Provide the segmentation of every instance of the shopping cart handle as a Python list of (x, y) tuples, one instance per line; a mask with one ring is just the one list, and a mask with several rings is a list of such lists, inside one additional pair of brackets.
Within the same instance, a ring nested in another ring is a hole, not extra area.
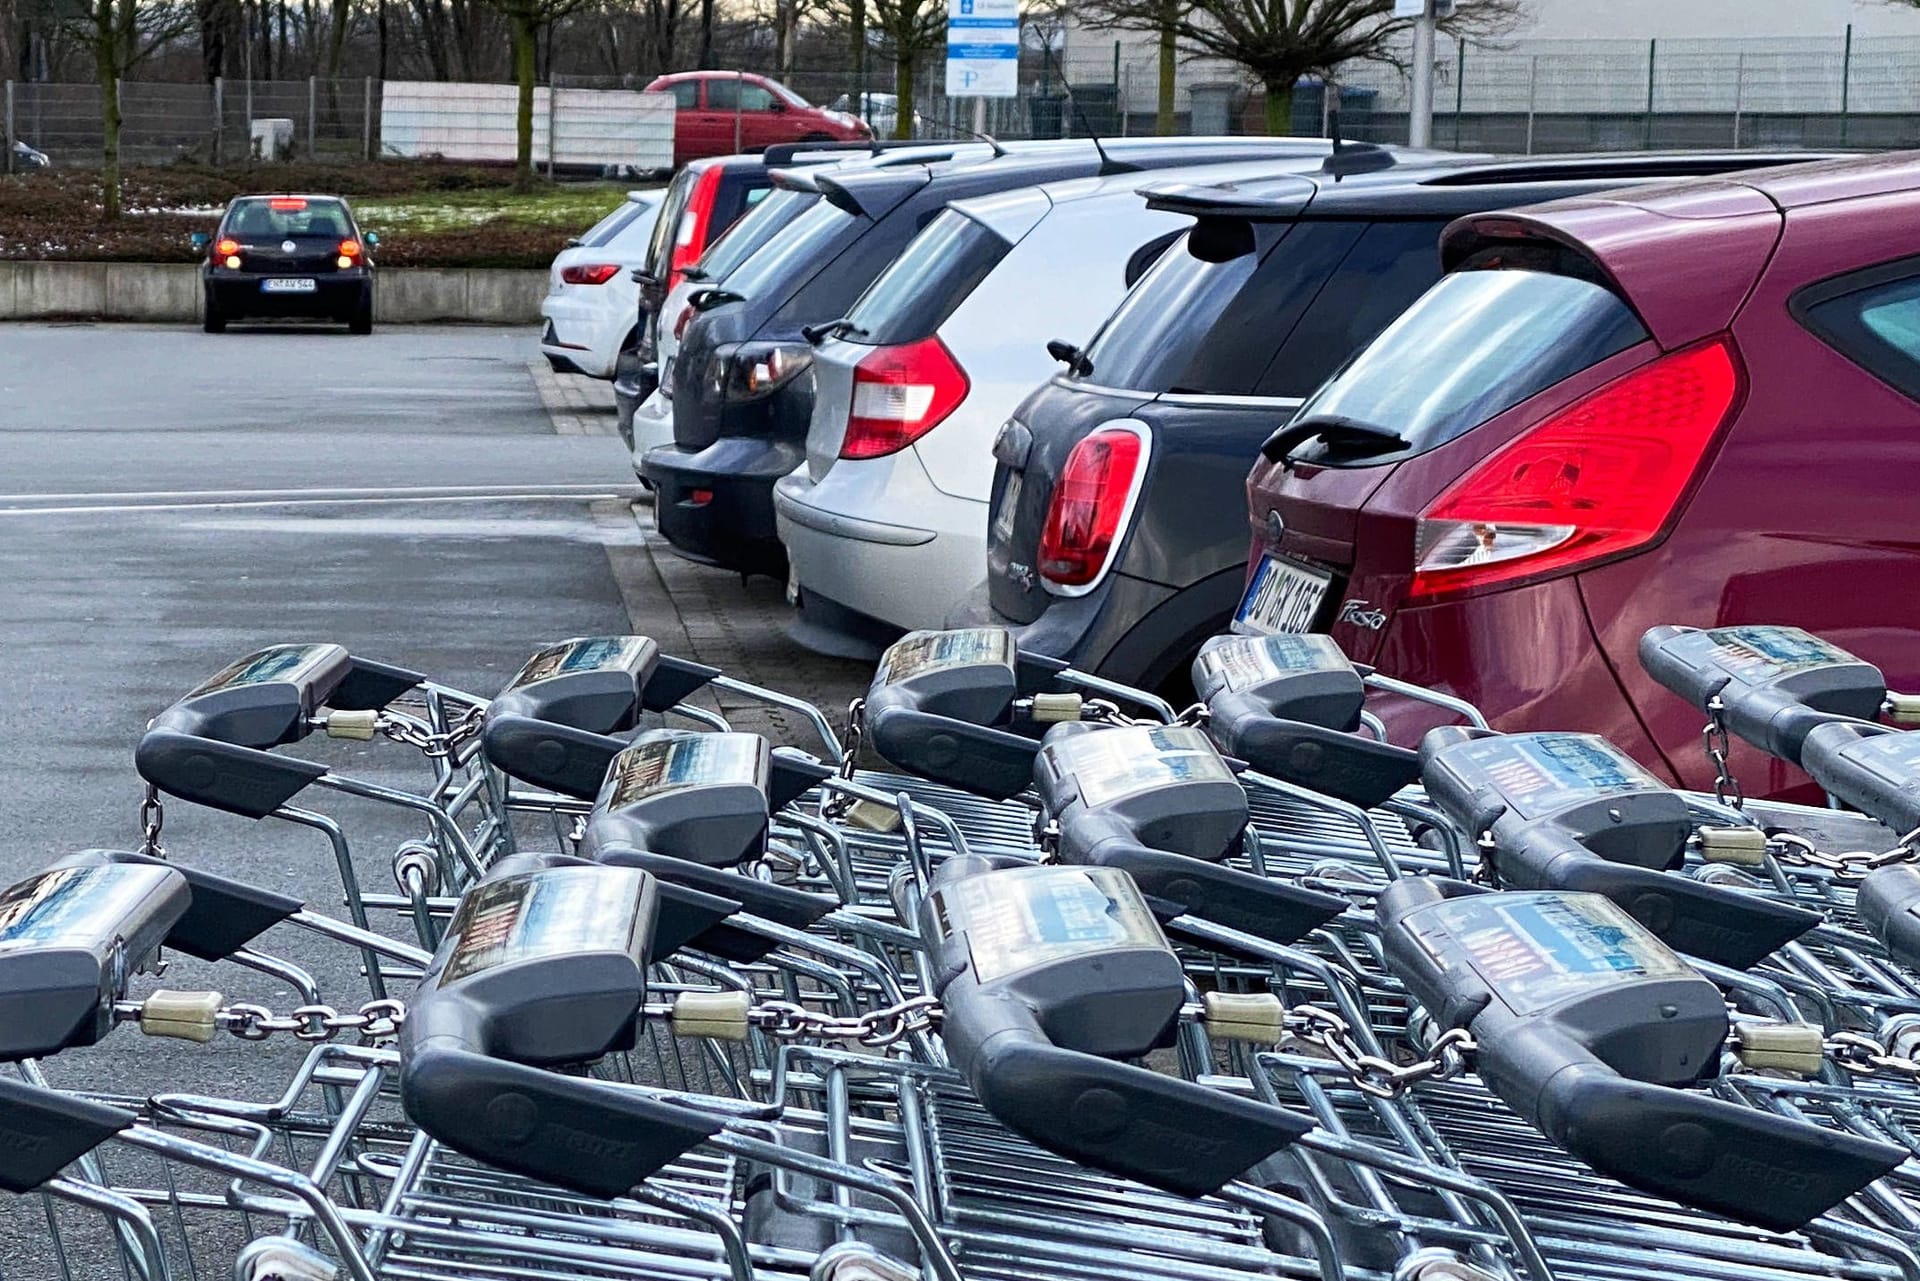
[(1311, 1118), (1134, 1066), (1063, 1049), (1040, 1040), (1002, 1037), (981, 1048), (964, 1069), (979, 1101), (999, 1122), (1049, 1151), (1104, 1171), (1180, 1195), (1201, 1196), (1215, 1192), (1315, 1128)]
[(641, 702), (646, 711), (663, 712), (672, 709), (723, 673), (721, 669), (689, 660), (662, 654), (658, 657), (641, 690)]
[(112, 1031), (114, 1002), (123, 998), (130, 975), (151, 960), (189, 906), (189, 886), (180, 872), (164, 865), (119, 865), (89, 853), (64, 858), (0, 892), (0, 1062), (12, 1062), (96, 1043)]
[(639, 849), (714, 866), (733, 866), (764, 855), (770, 820), (770, 756), (767, 741), (759, 734), (661, 729), (642, 732), (610, 762), (583, 834), (581, 852), (591, 859), (602, 849)]
[(508, 775), (525, 783), (582, 800), (590, 800), (598, 793), (614, 758), (628, 745), (623, 739), (503, 709), (498, 699), (487, 711), (481, 737), (481, 750), (488, 762)]
[(1910, 865), (1894, 865), (1870, 873), (1859, 884), (1856, 897), (1856, 908), (1862, 920), (1895, 960), (1910, 966), (1920, 965), (1920, 869)]
[(162, 716), (140, 739), (135, 752), (136, 769), (143, 779), (171, 796), (249, 818), (266, 817), (330, 771), (321, 764), (181, 731), (162, 724)]
[(1223, 694), (1208, 703), (1212, 714), (1206, 729), (1223, 751), (1244, 759), (1260, 772), (1364, 808), (1380, 805), (1420, 776), (1419, 756), (1415, 751), (1338, 730), (1299, 721), (1275, 719), (1243, 695)]
[(311, 730), (311, 719), (354, 670), (354, 661), (346, 649), (334, 643), (278, 645), (261, 650), (230, 664), (154, 717), (149, 727), (233, 746), (263, 750), (303, 739)]
[(1595, 1062), (1566, 1067), (1542, 1087), (1535, 1110), (1543, 1134), (1595, 1169), (1633, 1187), (1775, 1231), (1796, 1230), (1904, 1163), (1906, 1149), (1692, 1092), (1628, 1081)]
[(1806, 736), (1817, 726), (1839, 720), (1872, 720), (1886, 698), (1885, 678), (1878, 668), (1797, 627), (1747, 626), (1709, 629), (1663, 626), (1645, 632), (1638, 646), (1642, 667), (1659, 683), (1701, 709), (1718, 697), (1727, 728), (1742, 740), (1779, 759), (1799, 765)]
[(502, 1169), (586, 1195), (607, 1198), (621, 1196), (722, 1128), (722, 1118), (620, 1089), (605, 1082), (567, 1076), (477, 1053), (446, 1037), (402, 1041), (401, 1102), (410, 1120), (447, 1147)]
[(133, 865), (166, 868), (185, 878), (191, 896), (185, 912), (166, 934), (165, 945), (205, 961), (226, 959), (274, 926), (306, 909), (301, 900), (213, 873), (205, 869), (126, 851), (97, 849), (84, 851), (65, 861), (69, 866), (82, 859), (101, 865)]
[(1058, 826), (1063, 857), (1073, 860), (1073, 850), (1088, 851), (1115, 837), (1216, 863), (1238, 846), (1249, 820), (1249, 801), (1233, 770), (1202, 731), (1192, 726), (1133, 726), (1114, 728), (1067, 722), (1049, 730), (1033, 767), (1033, 784), (1044, 811)]
[(1282, 634), (1267, 636), (1217, 636), (1204, 643), (1192, 665), (1191, 674), (1198, 698), (1209, 706), (1213, 721), (1251, 717), (1299, 722), (1347, 732), (1358, 729), (1366, 697), (1362, 669), (1352, 663), (1331, 636)]
[(119, 1133), (135, 1125), (139, 1119), (133, 1112), (0, 1076), (0, 1184), (0, 1190), (17, 1194), (31, 1193), (59, 1175), (64, 1168)]
[[(748, 915), (794, 929), (807, 929), (841, 905), (835, 899), (802, 891), (735, 872), (630, 847), (597, 850), (595, 858), (606, 865), (642, 869), (664, 883), (680, 886), (735, 903)], [(779, 945), (776, 941), (721, 920), (689, 939), (684, 945), (740, 963), (757, 961)]]
[(1289, 946), (1340, 915), (1350, 906), (1346, 899), (1237, 869), (1120, 840), (1110, 840), (1063, 862), (1121, 869), (1130, 875), (1163, 923), (1183, 914), (1273, 943)]
[(1024, 791), (1032, 781), (1034, 762), (1040, 747), (1037, 741), (1006, 730), (971, 723), (902, 706), (868, 703), (866, 726), (868, 737), (878, 755), (909, 773), (996, 800), (1008, 799)]
[(1902, 731), (1885, 726), (1848, 721), (1828, 723), (1814, 728), (1805, 738), (1801, 763), (1808, 773), (1831, 795), (1869, 815), (1900, 835), (1920, 828), (1920, 731)]

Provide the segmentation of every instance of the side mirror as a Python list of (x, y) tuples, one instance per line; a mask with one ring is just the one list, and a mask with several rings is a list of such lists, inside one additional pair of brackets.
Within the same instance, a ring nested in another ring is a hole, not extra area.
[(205, 252), (211, 244), (211, 236), (205, 232), (193, 232), (190, 237), (190, 245), (197, 252)]
[(364, 241), (368, 248), (377, 248), (380, 243), (380, 238), (377, 233), (371, 232), (367, 232), (364, 237)]

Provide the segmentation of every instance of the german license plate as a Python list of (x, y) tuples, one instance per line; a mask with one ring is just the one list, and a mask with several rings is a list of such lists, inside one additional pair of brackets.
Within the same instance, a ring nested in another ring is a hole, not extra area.
[(1266, 555), (1251, 578), (1234, 618), (1232, 631), (1249, 634), (1304, 633), (1310, 630), (1320, 613), (1332, 580), (1332, 575), (1273, 555)]
[(317, 282), (310, 278), (269, 278), (261, 282), (262, 293), (311, 293), (316, 291)]

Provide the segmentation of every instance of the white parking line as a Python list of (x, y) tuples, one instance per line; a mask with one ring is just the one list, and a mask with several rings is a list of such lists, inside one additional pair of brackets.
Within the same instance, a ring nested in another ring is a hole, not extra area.
[(0, 517), (19, 517), (47, 515), (184, 511), (208, 511), (286, 507), (358, 506), (485, 503), (492, 502), (559, 502), (576, 503), (615, 500), (632, 501), (633, 491), (605, 487), (561, 487), (539, 490), (489, 490), (481, 493), (393, 494), (382, 496), (323, 496), (327, 491), (284, 491), (284, 496), (221, 500), (209, 494), (198, 501), (86, 502), (46, 505), (32, 504), (6, 505), (6, 498), (0, 496)]

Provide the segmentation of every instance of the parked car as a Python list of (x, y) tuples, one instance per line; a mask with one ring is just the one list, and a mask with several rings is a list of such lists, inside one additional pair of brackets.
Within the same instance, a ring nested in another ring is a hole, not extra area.
[[(935, 626), (984, 575), (988, 500), (994, 474), (993, 439), (1011, 411), (1055, 369), (1049, 339), (1086, 340), (1146, 269), (1194, 222), (1189, 215), (1149, 206), (1139, 197), (1140, 174), (1066, 181), (950, 204), (872, 284), (813, 354), (814, 395), (805, 466), (778, 481), (774, 496), (779, 537), (786, 548), (799, 616), (790, 634), (809, 648), (849, 656), (872, 657), (906, 629)], [(1191, 171), (1193, 182), (1231, 182), (1322, 166), (1331, 144), (1317, 141), (1287, 157)]]
[(638, 285), (633, 272), (645, 263), (653, 229), (661, 208), (662, 190), (631, 191), (623, 203), (557, 255), (550, 269), (550, 288), (540, 307), (544, 325), (540, 348), (554, 369), (610, 379), (621, 348), (637, 342)]
[(660, 76), (646, 87), (649, 92), (671, 92), (675, 99), (674, 161), (677, 167), (702, 158), (759, 150), (781, 143), (819, 141), (864, 141), (873, 138), (873, 131), (859, 118), (840, 111), (817, 108), (780, 82), (757, 74), (726, 71), (693, 71)]
[(1745, 167), (1771, 158), (1719, 153), (1446, 160), (1385, 166), (1369, 173), (1303, 175), (1214, 187), (1161, 185), (1153, 203), (1199, 218), (1198, 228), (1143, 278), (1083, 352), (1065, 352), (1070, 365), (1020, 405), (997, 441), (986, 589), (953, 617), (1011, 626), (1024, 646), (1121, 681), (1184, 697), (1189, 663), (1203, 639), (1225, 630), (1241, 597), (1246, 561), (1245, 468), (1306, 396), (1440, 277), (1440, 231), (1455, 216), (1561, 196)]
[(817, 186), (822, 198), (707, 295), (684, 331), (671, 377), (675, 444), (652, 449), (643, 459), (642, 474), (657, 489), (656, 522), (673, 549), (692, 559), (742, 572), (784, 576), (787, 563), (775, 529), (772, 495), (774, 483), (800, 463), (811, 410), (810, 380), (802, 377), (814, 355), (802, 329), (838, 320), (926, 222), (950, 201), (1099, 173), (1118, 163), (1146, 170), (1295, 154), (1308, 143), (1293, 139), (1135, 139), (1106, 144), (1106, 159), (1089, 140), (1043, 143), (1018, 152), (927, 166), (806, 171), (788, 175), (792, 183)]
[(21, 140), (15, 140), (11, 145), (12, 167), (15, 172), (29, 172), (51, 168), (51, 161), (47, 154), (38, 150)]
[(346, 201), (336, 196), (300, 195), (246, 195), (231, 200), (214, 234), (194, 233), (194, 247), (207, 253), (200, 270), (204, 294), (203, 329), (218, 334), (234, 319), (293, 318), (336, 319), (356, 334), (372, 333), (374, 297), (374, 267), (368, 253), (379, 244), (376, 235), (361, 232)]
[[(862, 92), (856, 105), (851, 95), (841, 94), (831, 105), (832, 110), (855, 115), (866, 122), (877, 137), (886, 138), (894, 136), (899, 114), (898, 96), (890, 93)], [(921, 137), (925, 123), (920, 112), (916, 109), (911, 112), (910, 137)]]
[[(1442, 242), (1447, 275), (1302, 407), (1249, 476), (1254, 574), (1241, 626), (1328, 629), (1352, 657), (1476, 701), (1505, 730), (1575, 724), (1607, 735), (1652, 768), (1695, 788), (1713, 778), (1700, 746), (1701, 715), (1655, 686), (1636, 661), (1637, 640), (1653, 624), (1783, 623), (1807, 628), (1881, 665), (1895, 689), (1920, 683), (1920, 607), (1902, 586), (1920, 569), (1904, 497), (1920, 474), (1910, 441), (1920, 428), (1920, 156), (1910, 153), (1787, 167), (1462, 219)], [(1796, 771), (1745, 752), (1735, 765), (1750, 791), (1789, 799), (1817, 794)], [(1382, 708), (1396, 733), (1419, 728), (1402, 707)], [(1300, 602), (1277, 613), (1263, 602), (1275, 590)]]
[[(720, 286), (728, 275), (780, 230), (820, 199), (817, 188), (788, 186), (764, 197), (708, 247), (695, 264), (681, 271), (678, 283), (659, 301), (649, 305), (643, 296), (642, 343), (630, 365), (626, 387), (616, 375), (616, 401), (623, 437), (633, 451), (633, 466), (638, 476), (645, 451), (672, 439), (671, 403), (661, 383), (677, 351), (679, 330), (691, 316), (690, 302), (697, 293)], [(769, 160), (831, 165), (839, 167), (925, 164), (970, 155), (983, 158), (992, 153), (986, 145), (969, 143), (897, 147), (850, 153), (838, 150), (795, 153), (784, 149), (768, 156)]]

